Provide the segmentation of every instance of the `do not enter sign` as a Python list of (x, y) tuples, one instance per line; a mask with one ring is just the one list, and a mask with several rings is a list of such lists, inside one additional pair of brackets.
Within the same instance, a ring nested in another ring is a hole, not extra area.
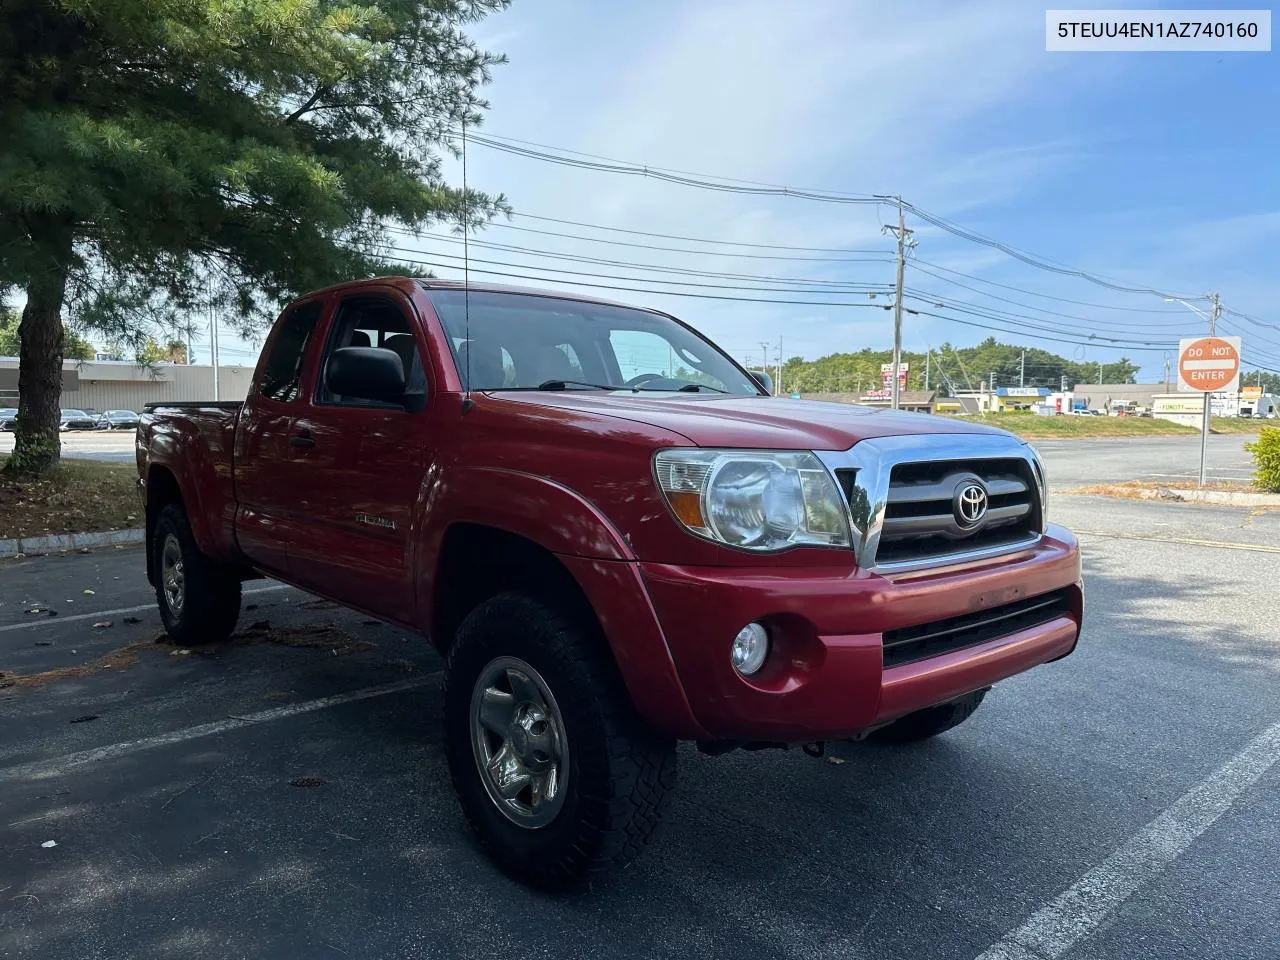
[(1191, 338), (1181, 340), (1178, 370), (1180, 390), (1198, 392), (1235, 392), (1238, 387), (1240, 367), (1241, 337), (1206, 337), (1197, 339)]

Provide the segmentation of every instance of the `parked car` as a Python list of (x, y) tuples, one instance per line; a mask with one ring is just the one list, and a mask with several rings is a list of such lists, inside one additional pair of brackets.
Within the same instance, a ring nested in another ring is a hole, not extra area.
[(98, 418), (85, 411), (76, 409), (61, 409), (60, 431), (96, 430), (98, 426)]
[(98, 419), (98, 429), (107, 430), (135, 430), (139, 423), (140, 415), (134, 411), (126, 410), (108, 410)]
[(408, 279), (379, 279), (341, 285), (305, 297), (285, 309), (266, 342), (246, 401), (149, 405), (140, 425), (138, 462), (148, 544), (147, 567), (165, 630), (181, 646), (225, 640), (240, 616), (242, 580), (269, 575), (427, 636), (445, 658), (442, 736), (462, 810), (485, 848), (505, 870), (524, 881), (551, 888), (636, 856), (665, 812), (676, 775), (676, 741), (695, 741), (705, 754), (801, 744), (819, 755), (826, 741), (870, 736), (896, 744), (935, 736), (969, 719), (993, 684), (1074, 651), (1084, 609), (1077, 539), (1046, 519), (1044, 466), (1031, 446), (1008, 432), (957, 419), (771, 396), (766, 375), (752, 375), (690, 327), (666, 314), (548, 292)]
[(16, 408), (4, 408), (0, 410), (0, 432), (7, 431), (11, 431), (15, 429), (15, 424), (18, 412)]

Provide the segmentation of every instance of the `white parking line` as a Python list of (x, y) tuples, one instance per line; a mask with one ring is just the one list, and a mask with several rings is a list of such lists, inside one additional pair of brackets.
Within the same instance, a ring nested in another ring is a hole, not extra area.
[(274, 721), (354, 702), (398, 693), (426, 686), (440, 677), (440, 672), (423, 676), (274, 708), (131, 741), (107, 745), (73, 753), (51, 760), (37, 761), (0, 769), (0, 783), (28, 780), (41, 780), (64, 775), (88, 764), (116, 758), (137, 752), (175, 744), (239, 729), (259, 723)]
[(1113, 540), (1124, 540), (1202, 546), (1225, 549), (1275, 554), (1280, 554), (1280, 548), (1265, 545), (1240, 543), (1180, 537), (1147, 536), (1111, 533), (1074, 529), (1073, 531), (1077, 536)]
[[(38, 619), (22, 623), (0, 626), (0, 633), (41, 626), (52, 626), (65, 623), (74, 622), (154, 609), (157, 604), (153, 601), (148, 603), (124, 608), (117, 608), (84, 614)], [(245, 596), (286, 589), (287, 585), (277, 584), (242, 591)]]
[(1027, 921), (980, 954), (977, 960), (1055, 960), (1101, 926), (1126, 899), (1170, 865), (1280, 759), (1280, 722), (1266, 729), (1234, 757), (1172, 804), (1108, 857), (1050, 903), (1033, 913)]

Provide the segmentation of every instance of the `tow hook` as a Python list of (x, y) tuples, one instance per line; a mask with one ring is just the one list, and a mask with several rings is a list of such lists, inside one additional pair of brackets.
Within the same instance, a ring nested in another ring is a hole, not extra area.
[(802, 744), (802, 748), (804, 753), (811, 757), (818, 758), (822, 758), (825, 753), (825, 742), (820, 741)]

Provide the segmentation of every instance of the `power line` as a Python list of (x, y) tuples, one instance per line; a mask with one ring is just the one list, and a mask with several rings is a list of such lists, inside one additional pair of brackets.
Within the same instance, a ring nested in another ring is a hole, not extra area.
[(537, 150), (517, 145), (519, 141), (497, 138), (492, 135), (469, 134), (468, 143), (475, 143), (506, 153), (561, 165), (623, 175), (636, 176), (714, 191), (763, 196), (783, 196), (822, 202), (846, 204), (879, 204), (888, 200), (888, 196), (880, 196), (794, 188), (780, 185), (763, 184), (706, 174), (685, 173), (671, 169), (604, 158), (598, 160), (584, 159), (561, 155), (570, 151), (542, 144), (543, 149)]
[(1115, 291), (1155, 295), (1166, 299), (1207, 300), (1206, 296), (1189, 295), (1181, 297), (1149, 287), (1138, 287), (1128, 286), (1085, 271), (1056, 264), (1043, 258), (1022, 251), (1012, 246), (969, 230), (911, 204), (905, 204), (917, 217), (953, 235), (1002, 252), (1011, 257), (1036, 268), (1066, 276), (1072, 276)]
[[(1026, 332), (986, 324), (982, 324), (924, 310), (912, 311), (917, 314), (977, 328), (1023, 336), (1027, 336)], [(1094, 342), (1074, 340), (1037, 333), (1033, 335), (1038, 339), (1081, 346), (1105, 346)], [(1168, 349), (1167, 345), (1140, 346), (1134, 345), (1126, 345), (1122, 348), (1142, 352), (1162, 352)]]
[[(486, 275), (545, 282), (598, 289), (614, 290), (722, 301), (770, 303), (782, 305), (800, 305), (845, 308), (885, 308), (878, 304), (746, 297), (675, 291), (656, 290), (573, 280), (551, 279), (535, 274), (517, 273), (479, 268), (473, 268), (473, 272)], [(924, 310), (910, 310), (915, 314), (933, 317), (967, 326), (1020, 336), (1028, 336), (1027, 330), (978, 323)], [(1084, 346), (1100, 346), (1095, 342), (1067, 339), (1044, 334), (1046, 329), (1029, 324), (1014, 324), (1035, 331), (1032, 335), (1038, 339)], [(440, 268), (448, 265), (430, 261), (392, 255), (393, 260)], [(1141, 351), (1158, 352), (1168, 349), (1167, 343), (1153, 348), (1127, 343), (1114, 346)]]
[(1144, 308), (1094, 303), (1071, 298), (1062, 297), (1001, 283), (959, 271), (931, 262), (913, 259), (913, 263), (933, 268), (955, 276), (959, 276), (992, 286), (1028, 295), (1070, 304), (1100, 309), (1118, 310), (1127, 312), (1165, 314), (1174, 315), (1182, 313), (1182, 311), (1165, 308)]
[[(850, 281), (844, 281), (722, 272), (594, 257), (586, 255), (543, 250), (536, 248), (471, 239), (470, 244), (502, 251), (546, 258), (574, 261), (676, 274), (713, 277), (729, 279), (760, 280), (826, 286), (851, 286)], [(426, 232), (412, 237), (419, 240), (426, 238), (433, 240), (457, 244), (462, 242), (460, 238), (450, 235)], [(875, 258), (848, 262), (875, 263), (894, 262), (888, 258)], [(891, 286), (887, 283), (879, 285), (886, 287)]]
[[(856, 249), (840, 247), (812, 247), (711, 239), (672, 234), (668, 234), (608, 226), (572, 220), (542, 216), (516, 210), (513, 216), (541, 221), (590, 229), (654, 238), (720, 245), (742, 246), (750, 248), (784, 250), (803, 252), (858, 253), (890, 253), (877, 249)], [(532, 228), (521, 227), (496, 221), (490, 225), (535, 232)], [(578, 239), (590, 239), (594, 242), (605, 242), (596, 238), (574, 237)], [(562, 236), (576, 236), (571, 234), (556, 234), (550, 231), (540, 231)]]
[[(555, 279), (551, 280), (535, 274), (525, 274), (473, 268), (471, 272), (487, 275), (554, 283), (598, 289), (634, 292), (655, 295), (726, 301), (768, 303), (784, 305), (799, 305), (850, 308), (884, 308), (879, 304), (745, 297), (628, 287), (615, 284), (590, 283), (581, 281)], [(392, 255), (387, 258), (400, 262), (440, 268), (458, 269), (449, 265), (430, 261)]]
[[(670, 280), (655, 278), (625, 276), (540, 265), (533, 267), (524, 264), (478, 258), (469, 258), (469, 262), (519, 269), (537, 269), (552, 273), (595, 278), (668, 285), (753, 292), (788, 293), (815, 293), (810, 289), (789, 287), (749, 286), (698, 282), (690, 280)], [(832, 291), (828, 295), (879, 295), (886, 292), (883, 287), (879, 289), (856, 289)], [(404, 251), (394, 248), (395, 252), (414, 253), (453, 260), (467, 261), (468, 257), (438, 252)], [(434, 266), (450, 266), (446, 264), (430, 263)], [(830, 305), (851, 305), (837, 302)], [(865, 304), (865, 306), (882, 306), (875, 304)], [(665, 291), (655, 290), (650, 292), (660, 293)], [(815, 291), (820, 294), (827, 291)]]
[[(716, 256), (733, 258), (804, 262), (839, 263), (856, 263), (881, 262), (879, 258), (849, 257), (818, 257), (758, 254), (730, 251), (701, 250), (612, 240), (601, 238), (586, 237), (553, 231), (544, 231), (496, 223), (490, 225), (596, 244), (602, 244), (701, 256)], [(423, 235), (406, 229), (391, 227), (388, 231), (411, 237)], [(887, 251), (873, 250), (850, 250), (845, 252), (853, 253), (880, 254), (882, 258), (889, 255)]]
[(1066, 276), (1072, 276), (1118, 292), (1142, 293), (1170, 299), (1203, 300), (1204, 296), (1190, 295), (1181, 298), (1155, 288), (1129, 286), (1089, 272), (1061, 265), (963, 227), (891, 195), (860, 194), (793, 188), (787, 186), (759, 184), (713, 175), (688, 173), (604, 157), (593, 159), (588, 155), (545, 144), (534, 144), (538, 149), (518, 145), (523, 141), (489, 135), (472, 134), (470, 141), (506, 153), (556, 164), (617, 174), (645, 177), (713, 191), (760, 195), (784, 196), (829, 203), (878, 205), (893, 201), (899, 202), (922, 220), (957, 237), (994, 249), (1033, 267)]
[[(1092, 318), (1051, 310), (988, 292), (934, 272), (925, 266), (920, 261), (908, 260), (908, 266), (934, 278), (992, 299), (1033, 310), (1049, 315), (1090, 323), (1097, 322)], [(1140, 312), (1151, 312), (1178, 316), (1180, 318), (1186, 315), (1186, 311), (1144, 310)], [(1078, 301), (1066, 301), (1083, 305), (1100, 308), (1104, 305), (1089, 304)], [(1107, 309), (1126, 310), (1122, 307), (1108, 307)], [(1166, 328), (1168, 323), (1152, 323)], [(1056, 300), (1061, 300), (1065, 298), (1052, 297)], [(1189, 319), (1182, 323), (1191, 323)]]
[[(929, 291), (908, 291), (906, 295), (908, 299), (930, 303), (935, 306), (989, 319), (995, 319), (1050, 332), (1074, 332), (1062, 330), (1061, 326), (1043, 327), (1033, 322), (1041, 318), (988, 308), (984, 308), (962, 301), (957, 301), (934, 294)], [(1127, 344), (1132, 337), (1146, 336), (1145, 332), (1123, 331), (1116, 330), (1117, 333), (1127, 333), (1131, 337), (1123, 338), (1114, 338), (1092, 333), (1087, 335), (1090, 342), (1102, 341), (1115, 344)], [(1158, 342), (1167, 344), (1169, 341), (1156, 341), (1138, 340), (1137, 343), (1147, 345)]]
[(1245, 320), (1256, 326), (1280, 330), (1280, 324), (1264, 321), (1245, 313), (1229, 308), (1224, 308), (1223, 312)]

